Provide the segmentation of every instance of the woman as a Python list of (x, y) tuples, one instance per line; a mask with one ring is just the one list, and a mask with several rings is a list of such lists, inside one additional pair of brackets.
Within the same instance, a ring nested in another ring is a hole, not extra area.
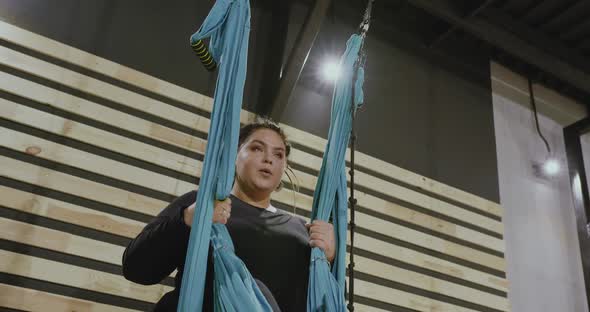
[[(315, 221), (311, 224), (305, 224), (304, 220), (281, 211), (271, 205), (270, 198), (273, 191), (280, 189), (282, 175), (288, 167), (287, 158), (290, 152), (290, 147), (282, 130), (269, 120), (262, 120), (245, 126), (240, 130), (234, 187), (229, 198), (223, 201), (216, 201), (214, 207), (213, 222), (226, 224), (235, 246), (235, 252), (245, 264), (275, 311), (306, 311), (306, 306), (309, 269), (310, 247), (318, 247), (324, 250), (327, 259), (332, 262), (336, 253), (333, 226), (327, 222)], [(175, 289), (163, 296), (152, 311), (176, 311), (192, 221), (195, 210), (196, 190), (178, 197), (146, 226), (138, 236), (130, 242), (123, 256), (123, 275), (129, 280), (146, 285), (159, 283), (176, 269)], [(213, 267), (210, 249), (205, 286), (203, 311), (213, 311)]]

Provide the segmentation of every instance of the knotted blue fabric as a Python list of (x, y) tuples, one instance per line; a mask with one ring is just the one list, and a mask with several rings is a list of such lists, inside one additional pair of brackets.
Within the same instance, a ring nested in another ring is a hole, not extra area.
[(331, 271), (323, 250), (316, 247), (312, 249), (310, 266), (307, 311), (317, 311), (345, 312), (346, 308), (344, 296), (346, 243), (348, 218), (347, 213), (347, 185), (345, 161), (346, 152), (352, 126), (352, 110), (356, 110), (363, 102), (362, 85), (364, 81), (364, 69), (358, 68), (356, 81), (354, 81), (354, 73), (364, 37), (354, 34), (348, 39), (346, 50), (340, 61), (341, 75), (336, 84), (332, 99), (331, 118), (327, 144), (315, 190), (311, 220), (317, 220), (328, 221), (332, 213), (336, 240), (337, 252)]
[(191, 43), (211, 36), (209, 49), (219, 68), (207, 145), (199, 189), (189, 242), (177, 311), (184, 312), (202, 310), (209, 244), (213, 247), (214, 267), (214, 301), (215, 311), (273, 311), (242, 261), (235, 255), (233, 243), (225, 225), (212, 223), (215, 199), (220, 200), (226, 199), (230, 194), (234, 177), (240, 122), (240, 115), (246, 71), (248, 42), (250, 27), (250, 8), (248, 0), (218, 0), (198, 31), (190, 37)]

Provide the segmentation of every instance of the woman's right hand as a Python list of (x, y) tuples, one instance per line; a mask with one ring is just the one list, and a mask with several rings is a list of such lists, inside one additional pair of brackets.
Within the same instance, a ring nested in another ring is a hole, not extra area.
[[(215, 200), (214, 204), (213, 223), (217, 223), (226, 224), (228, 219), (231, 215), (231, 199), (227, 198), (226, 200), (220, 201)], [(194, 203), (188, 207), (184, 210), (184, 214), (183, 218), (186, 225), (191, 227), (196, 203)]]

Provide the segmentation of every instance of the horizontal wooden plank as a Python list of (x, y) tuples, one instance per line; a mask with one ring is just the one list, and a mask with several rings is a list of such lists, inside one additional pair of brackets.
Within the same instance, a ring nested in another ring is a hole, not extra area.
[[(473, 224), (499, 234), (503, 235), (503, 224), (498, 221), (457, 206), (448, 202), (431, 197), (414, 190), (380, 179), (360, 171), (355, 171), (355, 183), (359, 185), (386, 196), (396, 198), (404, 201), (427, 209), (439, 214), (445, 215), (452, 218)], [(319, 170), (321, 163), (321, 159), (293, 148), (290, 159), (299, 165), (315, 170)], [(370, 209), (374, 209), (368, 198), (376, 198), (356, 189), (354, 194), (359, 197), (359, 203)], [(315, 185), (315, 179), (303, 179), (306, 185)], [(298, 176), (304, 176), (307, 174), (298, 172)], [(498, 248), (503, 249), (503, 244), (499, 244)], [(350, 181), (349, 177), (346, 178)]]
[(5, 207), (39, 216), (77, 225), (87, 228), (117, 235), (129, 238), (134, 238), (139, 234), (145, 225), (145, 223), (130, 219), (121, 217), (47, 197), (15, 189), (0, 185), (0, 203)]
[[(378, 308), (362, 304), (356, 303), (356, 302), (352, 305), (354, 305), (354, 311), (365, 312), (386, 312), (389, 310), (385, 310)], [(348, 303), (348, 300), (347, 301)]]
[(450, 255), (488, 267), (501, 271), (505, 271), (505, 262), (503, 258), (495, 256), (470, 248), (444, 240), (432, 235), (426, 235), (421, 232), (392, 223), (372, 216), (355, 213), (355, 223), (369, 225), (367, 228), (381, 234), (417, 245), (446, 254)]
[(35, 312), (58, 311), (74, 311), (97, 312), (132, 312), (136, 310), (79, 299), (21, 287), (3, 284), (0, 284), (0, 306), (18, 310)]
[[(17, 151), (24, 152), (35, 150), (35, 156), (41, 158), (49, 160), (113, 178), (130, 183), (175, 196), (181, 195), (189, 191), (197, 188), (196, 181), (198, 176), (195, 176), (195, 183), (191, 183), (161, 174), (148, 170), (136, 167), (117, 161), (46, 140), (41, 138), (9, 129), (1, 128), (0, 139), (0, 145)], [(201, 162), (194, 160), (189, 164), (200, 166)], [(124, 142), (105, 141), (106, 144), (112, 142), (116, 144)], [(135, 150), (140, 153), (147, 150)]]
[(205, 111), (212, 111), (212, 100), (211, 98), (145, 74), (128, 67), (122, 66), (113, 62), (78, 49), (18, 27), (0, 20), (0, 37), (2, 39), (66, 62), (77, 65), (107, 76), (112, 77), (118, 80), (130, 83), (143, 89), (152, 91), (162, 95), (171, 94), (177, 94), (181, 99), (180, 101)]
[[(11, 241), (25, 244), (36, 247), (48, 249), (54, 251), (120, 266), (122, 265), (122, 256), (125, 248), (120, 246), (52, 229), (46, 228), (41, 226), (0, 217), (0, 238)], [(92, 224), (97, 220), (81, 219), (74, 224), (83, 226), (87, 224)], [(170, 275), (174, 278), (176, 270)]]
[[(131, 192), (123, 192), (116, 188), (109, 186), (93, 182), (56, 171), (24, 163), (23, 162), (2, 156), (0, 158), (0, 165), (3, 166), (3, 175), (17, 180), (67, 193), (71, 193), (83, 198), (89, 199), (108, 204), (116, 207), (149, 215), (155, 215), (161, 211), (168, 203)], [(10, 168), (7, 166), (17, 166)]]
[[(0, 21), (0, 38), (16, 44), (61, 60), (119, 80), (149, 91), (165, 96), (209, 112), (212, 110), (212, 99), (197, 93), (146, 74), (63, 44), (56, 41)], [(502, 212), (501, 206), (493, 202), (441, 183), (421, 176), (365, 154), (357, 152), (356, 160), (359, 165), (411, 185), (433, 193), (474, 207), (488, 213), (501, 216)], [(323, 153), (326, 143), (325, 139), (310, 134), (289, 126), (283, 125), (292, 140), (302, 145)], [(242, 120), (252, 119), (251, 113), (242, 110)]]
[(21, 96), (44, 104), (50, 107), (54, 107), (77, 115), (82, 116), (125, 130), (178, 147), (203, 154), (206, 149), (206, 140), (159, 124), (154, 123), (127, 113), (104, 106), (40, 84), (35, 82), (18, 77), (4, 72), (0, 72), (0, 89), (9, 93)]
[[(32, 145), (41, 151), (36, 156), (126, 181), (179, 196), (194, 188), (193, 184), (149, 171), (130, 166), (105, 158), (50, 142), (21, 133), (6, 129), (0, 136), (0, 143), (5, 146), (26, 152)], [(477, 263), (499, 270), (504, 270), (504, 259), (492, 255), (407, 228), (358, 212), (357, 217), (358, 224), (392, 237), (397, 238)], [(306, 205), (299, 205), (310, 212), (312, 198), (302, 194), (297, 194), (298, 203), (305, 201)], [(284, 203), (288, 203), (290, 199), (285, 190), (273, 196)], [(39, 120), (30, 116), (29, 116), (28, 120)], [(113, 141), (105, 140), (105, 143), (109, 144)], [(122, 146), (125, 144), (112, 144)]]
[(396, 289), (388, 288), (384, 286), (376, 285), (373, 287), (367, 287), (370, 283), (360, 280), (355, 280), (355, 294), (370, 298), (379, 298), (380, 301), (410, 309), (413, 309), (418, 311), (429, 312), (435, 311), (440, 312), (473, 312), (477, 310), (474, 310), (434, 300), (424, 297), (401, 291)]
[(474, 224), (499, 234), (503, 234), (503, 224), (499, 222), (470, 211), (464, 209), (444, 201), (431, 197), (410, 189), (391, 183), (384, 181), (362, 172), (355, 172), (355, 178), (364, 181), (364, 186), (383, 194), (387, 194), (404, 201), (448, 216), (460, 220)]
[(159, 284), (147, 286), (135, 284), (124, 279), (122, 276), (89, 269), (40, 258), (12, 252), (4, 250), (0, 250), (0, 272), (8, 273), (16, 275), (64, 285), (98, 292), (102, 293), (154, 303), (158, 301), (163, 294), (172, 290), (171, 287)]
[(439, 258), (432, 256), (407, 248), (388, 243), (368, 236), (355, 233), (355, 246), (364, 249), (367, 245), (370, 249), (367, 250), (378, 252), (380, 255), (406, 263), (464, 280), (502, 291), (508, 291), (508, 283), (506, 279), (501, 278), (467, 267)]
[(371, 274), (380, 278), (397, 282), (414, 287), (455, 298), (476, 304), (493, 308), (498, 310), (505, 311), (509, 311), (508, 299), (487, 293), (464, 286), (437, 279), (430, 276), (395, 267), (384, 263), (363, 257), (357, 256), (355, 259), (355, 271)]
[[(366, 154), (358, 153), (362, 155), (354, 158), (359, 166), (366, 168), (372, 171), (415, 187), (450, 200), (455, 201), (474, 208), (483, 212), (500, 217), (502, 217), (503, 210), (502, 206), (497, 203), (445, 184), (430, 178), (422, 176), (410, 171), (394, 165), (385, 161)], [(350, 149), (347, 152), (347, 160), (350, 161)]]
[(20, 70), (35, 76), (41, 77), (96, 96), (110, 100), (123, 105), (164, 119), (170, 122), (176, 123), (203, 132), (208, 132), (210, 123), (209, 119), (204, 117), (154, 99), (104, 82), (78, 73), (15, 51), (2, 46), (0, 46), (0, 63)]
[(145, 224), (141, 222), (88, 208), (43, 196), (0, 185), (0, 203), (4, 206), (12, 209), (55, 220), (78, 225), (91, 229), (113, 234), (128, 238), (132, 238), (140, 233)]
[(124, 249), (123, 247), (59, 231), (28, 223), (0, 217), (0, 238), (6, 240), (12, 241), (73, 255), (117, 265), (121, 265), (121, 259)]
[[(0, 62), (4, 62), (4, 65), (16, 67), (29, 73), (38, 76), (65, 84), (73, 88), (77, 88), (85, 92), (96, 95), (135, 109), (140, 110), (178, 124), (207, 133), (209, 126), (209, 119), (130, 91), (103, 82), (14, 51), (0, 46)], [(468, 221), (501, 234), (503, 230), (502, 224), (497, 221), (475, 213), (413, 191), (359, 172), (357, 183), (373, 189), (381, 184), (384, 188), (375, 188), (383, 194), (392, 194), (391, 190), (387, 191), (391, 185), (398, 190), (404, 190), (402, 199), (440, 213), (446, 214), (460, 220)], [(321, 158), (309, 154), (302, 165), (318, 170), (321, 165)], [(11, 83), (3, 83), (4, 88), (10, 92)], [(293, 153), (292, 160), (298, 162), (297, 156), (301, 153)], [(422, 198), (428, 198), (427, 202)], [(23, 90), (21, 87), (16, 90)], [(456, 211), (460, 213), (455, 215)]]

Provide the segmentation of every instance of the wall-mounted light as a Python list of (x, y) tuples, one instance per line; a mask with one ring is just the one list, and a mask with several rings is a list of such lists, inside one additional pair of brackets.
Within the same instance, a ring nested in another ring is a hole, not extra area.
[(557, 175), (560, 171), (561, 167), (559, 163), (556, 159), (548, 159), (543, 163), (542, 168), (543, 172), (548, 176), (553, 176)]
[(533, 174), (538, 178), (545, 180), (551, 180), (560, 175), (562, 168), (560, 161), (554, 158), (547, 158), (546, 160), (539, 162), (534, 162), (532, 166), (533, 170)]

